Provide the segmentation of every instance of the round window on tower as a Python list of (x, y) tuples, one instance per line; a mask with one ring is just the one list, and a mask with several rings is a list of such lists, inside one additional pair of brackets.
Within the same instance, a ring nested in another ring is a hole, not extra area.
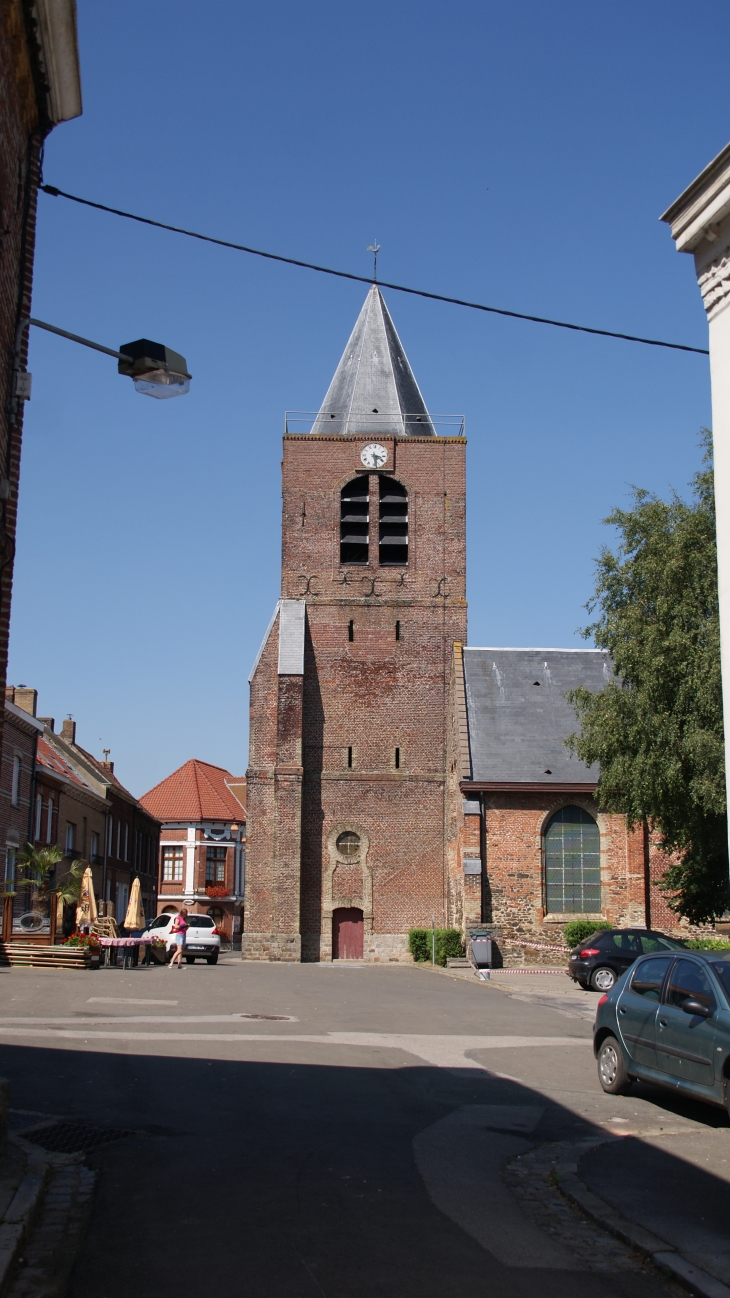
[(346, 832), (339, 835), (336, 842), (336, 847), (339, 854), (346, 857), (354, 857), (359, 853), (360, 847), (360, 838), (355, 832)]

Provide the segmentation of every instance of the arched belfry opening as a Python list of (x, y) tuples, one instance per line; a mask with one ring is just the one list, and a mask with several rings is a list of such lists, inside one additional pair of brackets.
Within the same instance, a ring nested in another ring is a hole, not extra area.
[(345, 564), (367, 564), (369, 555), (369, 491), (367, 474), (346, 483), (341, 492), (340, 515), (340, 563)]
[(403, 484), (391, 478), (380, 476), (379, 522), (379, 566), (401, 566), (408, 564), (408, 492)]

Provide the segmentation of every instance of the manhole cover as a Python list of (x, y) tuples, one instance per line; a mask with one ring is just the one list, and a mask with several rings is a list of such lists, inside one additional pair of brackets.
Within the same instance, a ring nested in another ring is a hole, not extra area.
[(243, 1019), (258, 1020), (287, 1021), (297, 1021), (290, 1016), (270, 1014), (252, 1013), (243, 1013), (238, 1016)]
[(88, 1150), (136, 1134), (131, 1131), (123, 1129), (103, 1128), (68, 1122), (60, 1122), (37, 1128), (27, 1132), (24, 1138), (50, 1152), (73, 1153)]

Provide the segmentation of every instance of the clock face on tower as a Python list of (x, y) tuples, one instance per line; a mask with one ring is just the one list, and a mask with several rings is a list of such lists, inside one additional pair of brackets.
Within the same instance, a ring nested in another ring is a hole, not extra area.
[(378, 469), (384, 466), (387, 461), (388, 453), (387, 449), (381, 445), (376, 443), (370, 443), (363, 448), (360, 456), (363, 466), (370, 469)]

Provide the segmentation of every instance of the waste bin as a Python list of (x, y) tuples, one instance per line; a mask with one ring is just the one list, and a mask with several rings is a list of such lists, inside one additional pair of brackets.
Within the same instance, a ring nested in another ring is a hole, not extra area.
[(482, 930), (475, 930), (469, 932), (469, 943), (468, 954), (471, 961), (478, 970), (491, 968), (492, 960), (492, 938), (490, 933)]

